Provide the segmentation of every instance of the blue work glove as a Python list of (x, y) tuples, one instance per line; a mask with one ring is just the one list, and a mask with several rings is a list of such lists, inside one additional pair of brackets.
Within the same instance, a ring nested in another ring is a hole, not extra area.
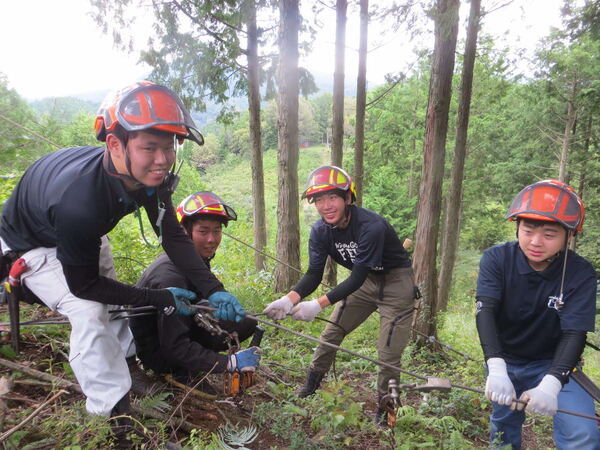
[(217, 309), (213, 314), (215, 318), (223, 320), (239, 322), (245, 318), (247, 313), (233, 294), (226, 292), (215, 292), (208, 297), (208, 300), (211, 306)]
[(197, 311), (191, 306), (190, 301), (196, 299), (197, 295), (193, 292), (185, 289), (174, 287), (170, 287), (166, 289), (173, 295), (175, 306), (168, 307), (164, 308), (164, 312), (166, 315), (170, 315), (174, 313), (178, 315), (190, 316), (194, 315)]
[(236, 369), (243, 372), (248, 371), (255, 371), (257, 366), (259, 365), (260, 360), (259, 347), (250, 347), (250, 348), (237, 352), (229, 356), (229, 362), (227, 368), (229, 372), (234, 372)]

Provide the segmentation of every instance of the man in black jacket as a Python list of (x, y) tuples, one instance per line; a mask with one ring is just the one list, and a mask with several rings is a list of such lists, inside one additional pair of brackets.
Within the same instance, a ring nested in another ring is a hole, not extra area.
[[(130, 327), (133, 333), (138, 355), (144, 366), (158, 373), (170, 373), (177, 380), (185, 384), (193, 384), (193, 380), (207, 372), (220, 373), (237, 368), (243, 370), (254, 370), (260, 360), (255, 348), (241, 351), (232, 356), (219, 353), (229, 348), (224, 336), (212, 335), (204, 328), (196, 324), (192, 317), (174, 316), (160, 313), (156, 316), (146, 316), (130, 318)], [(176, 212), (177, 218), (191, 238), (198, 254), (209, 268), (221, 241), (223, 226), (227, 226), (228, 222), (237, 218), (235, 211), (212, 192), (202, 191), (189, 196), (182, 201)], [(167, 286), (172, 286), (200, 293), (189, 278), (172, 262), (168, 255), (162, 254), (148, 267), (137, 284), (139, 288), (161, 289)], [(243, 319), (244, 313), (241, 309), (235, 312), (237, 321), (219, 320), (219, 327), (230, 333), (237, 332), (240, 342), (252, 335), (256, 327), (256, 321), (249, 319)], [(204, 392), (212, 394), (216, 393), (206, 381), (200, 386)]]
[(132, 383), (125, 357), (134, 354), (131, 334), (123, 321), (109, 321), (108, 305), (152, 305), (166, 313), (193, 314), (189, 301), (197, 296), (192, 292), (168, 286), (163, 289), (143, 289), (115, 281), (111, 255), (105, 237), (123, 217), (143, 206), (166, 252), (194, 283), (199, 293), (217, 307), (222, 318), (226, 318), (233, 305), (240, 306), (234, 296), (224, 291), (223, 286), (197, 254), (191, 241), (178, 224), (171, 199), (175, 179), (170, 170), (174, 163), (177, 144), (189, 139), (201, 145), (203, 140), (190, 115), (174, 92), (165, 87), (148, 82), (138, 82), (108, 96), (99, 110), (95, 125), (97, 139), (107, 144), (103, 147), (79, 147), (62, 149), (41, 158), (28, 168), (4, 206), (0, 220), (0, 246), (4, 254), (12, 252), (23, 258), (29, 268), (22, 276), (22, 283), (47, 306), (68, 317), (71, 325), (69, 362), (86, 397), (86, 410), (92, 414), (117, 415), (128, 411), (128, 392)]
[[(353, 205), (356, 195), (353, 181), (345, 171), (335, 166), (322, 166), (310, 174), (302, 197), (314, 204), (321, 218), (312, 227), (309, 242), (309, 266), (307, 272), (288, 294), (268, 305), (264, 312), (270, 319), (281, 320), (290, 314), (294, 320), (311, 321), (325, 308), (332, 304), (336, 304), (329, 323), (321, 335), (321, 340), (340, 346), (344, 338), (368, 318), (373, 312), (378, 311), (380, 318), (378, 345), (379, 360), (399, 367), (402, 353), (408, 341), (415, 297), (414, 278), (410, 259), (394, 229), (385, 218), (372, 211)], [(322, 344), (317, 347), (304, 385), (297, 395), (304, 397), (314, 394), (332, 364), (337, 350)], [(350, 276), (324, 295), (313, 300), (301, 301), (315, 291), (322, 279), (326, 261), (328, 255), (337, 263), (351, 271)], [(389, 381), (393, 379), (398, 381), (398, 371), (385, 367), (380, 367), (377, 385), (379, 401), (387, 393)], [(376, 415), (376, 421), (381, 424), (386, 423), (386, 409), (380, 403)]]

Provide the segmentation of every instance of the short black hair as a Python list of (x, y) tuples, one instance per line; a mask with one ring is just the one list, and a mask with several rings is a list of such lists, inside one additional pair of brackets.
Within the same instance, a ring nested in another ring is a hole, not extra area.
[(521, 217), (517, 216), (517, 224), (518, 224), (522, 221), (536, 228), (539, 227), (546, 225), (552, 224), (560, 226), (568, 231), (569, 231), (564, 225), (557, 221), (549, 221), (537, 219), (533, 219), (524, 217)]
[(228, 220), (224, 217), (220, 217), (215, 215), (209, 214), (196, 214), (184, 218), (181, 223), (187, 232), (191, 235), (193, 227), (195, 223), (201, 220), (207, 220), (212, 221), (219, 222), (227, 228)]
[(175, 135), (175, 133), (170, 132), (154, 128), (148, 128), (143, 130), (133, 131), (128, 131), (119, 124), (117, 123), (114, 129), (107, 134), (112, 134), (124, 145), (126, 145), (129, 139), (132, 139), (139, 135), (140, 132), (144, 132), (155, 135), (160, 136), (169, 136), (171, 137)]

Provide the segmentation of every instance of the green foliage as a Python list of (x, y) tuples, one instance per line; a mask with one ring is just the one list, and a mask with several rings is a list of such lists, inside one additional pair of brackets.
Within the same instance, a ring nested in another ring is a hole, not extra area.
[(335, 383), (329, 383), (328, 388), (318, 390), (316, 394), (318, 397), (314, 400), (318, 406), (317, 410), (312, 416), (311, 427), (316, 430), (324, 430), (335, 435), (340, 435), (345, 432), (348, 428), (359, 427), (367, 420), (362, 411), (363, 407), (363, 403), (357, 402), (353, 399), (353, 388), (342, 381)]
[(373, 172), (364, 191), (364, 196), (363, 206), (380, 214), (388, 219), (397, 232), (401, 239), (412, 236), (416, 226), (416, 216), (415, 212), (416, 202), (416, 197), (408, 197), (408, 186), (404, 183), (397, 183), (401, 176), (402, 170), (393, 166), (383, 166), (378, 170)]
[(168, 392), (160, 392), (155, 395), (149, 396), (145, 396), (138, 399), (139, 406), (146, 410), (156, 410), (165, 413), (171, 409), (171, 405), (167, 400), (173, 397), (173, 394)]
[(471, 447), (470, 442), (464, 439), (461, 434), (461, 426), (453, 417), (447, 416), (430, 418), (416, 414), (414, 408), (408, 406), (400, 407), (397, 425), (393, 431), (395, 441), (400, 443), (395, 449), (439, 448), (452, 449), (462, 449)]
[[(258, 405), (254, 412), (253, 419), (261, 426), (269, 427), (269, 431), (273, 434), (289, 441), (289, 448), (301, 450), (306, 449), (319, 449), (324, 447), (313, 442), (299, 426), (299, 422), (303, 416), (294, 413), (292, 409), (284, 410), (285, 406), (278, 402), (265, 402)], [(273, 415), (273, 411), (279, 412)]]
[(223, 448), (218, 436), (216, 433), (212, 433), (208, 431), (193, 429), (190, 434), (188, 439), (184, 447), (185, 449), (196, 450), (204, 449), (209, 450), (222, 450)]
[(462, 229), (461, 239), (465, 247), (482, 251), (494, 245), (505, 241), (510, 238), (510, 232), (515, 229), (513, 223), (508, 223), (503, 219), (506, 211), (506, 207), (498, 202), (488, 201), (477, 205), (473, 205), (471, 209), (472, 215), (465, 222)]
[(29, 164), (43, 154), (48, 152), (52, 147), (26, 129), (32, 130), (46, 137), (45, 131), (36, 121), (35, 113), (16, 92), (8, 87), (8, 81), (5, 75), (0, 72), (0, 119), (0, 165), (3, 176), (19, 176)]

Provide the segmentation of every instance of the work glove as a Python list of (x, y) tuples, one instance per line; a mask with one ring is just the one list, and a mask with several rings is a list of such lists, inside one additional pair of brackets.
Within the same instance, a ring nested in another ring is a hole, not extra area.
[(272, 302), (266, 307), (263, 311), (269, 318), (275, 320), (279, 320), (284, 319), (287, 315), (292, 309), (294, 305), (290, 298), (286, 295), (279, 299)]
[(246, 312), (234, 295), (228, 292), (215, 292), (208, 297), (208, 300), (211, 306), (217, 309), (217, 311), (213, 312), (213, 316), (218, 319), (238, 322), (242, 321), (246, 316)]
[(260, 360), (259, 347), (250, 347), (250, 348), (243, 350), (237, 352), (229, 356), (229, 360), (227, 368), (229, 372), (234, 372), (236, 369), (243, 372), (248, 371), (255, 371), (257, 366), (259, 365)]
[(196, 299), (196, 294), (193, 292), (185, 289), (174, 287), (170, 287), (166, 289), (173, 295), (175, 304), (176, 305), (164, 308), (164, 312), (166, 315), (170, 315), (174, 313), (178, 315), (190, 316), (194, 315), (197, 311), (191, 306), (190, 301)]
[(313, 299), (315, 300), (301, 302), (296, 305), (291, 311), (292, 317), (295, 320), (301, 320), (309, 322), (313, 320), (319, 312), (321, 312), (322, 308), (317, 299)]
[(556, 414), (558, 405), (557, 397), (562, 388), (561, 382), (555, 377), (551, 375), (545, 375), (542, 379), (538, 386), (522, 393), (519, 399), (527, 404), (519, 403), (516, 404), (516, 409), (521, 410), (524, 408), (528, 412), (552, 416)]
[(505, 360), (501, 358), (491, 358), (487, 360), (488, 372), (485, 389), (485, 396), (491, 401), (503, 405), (510, 406), (516, 398), (516, 393), (513, 385), (507, 373)]

